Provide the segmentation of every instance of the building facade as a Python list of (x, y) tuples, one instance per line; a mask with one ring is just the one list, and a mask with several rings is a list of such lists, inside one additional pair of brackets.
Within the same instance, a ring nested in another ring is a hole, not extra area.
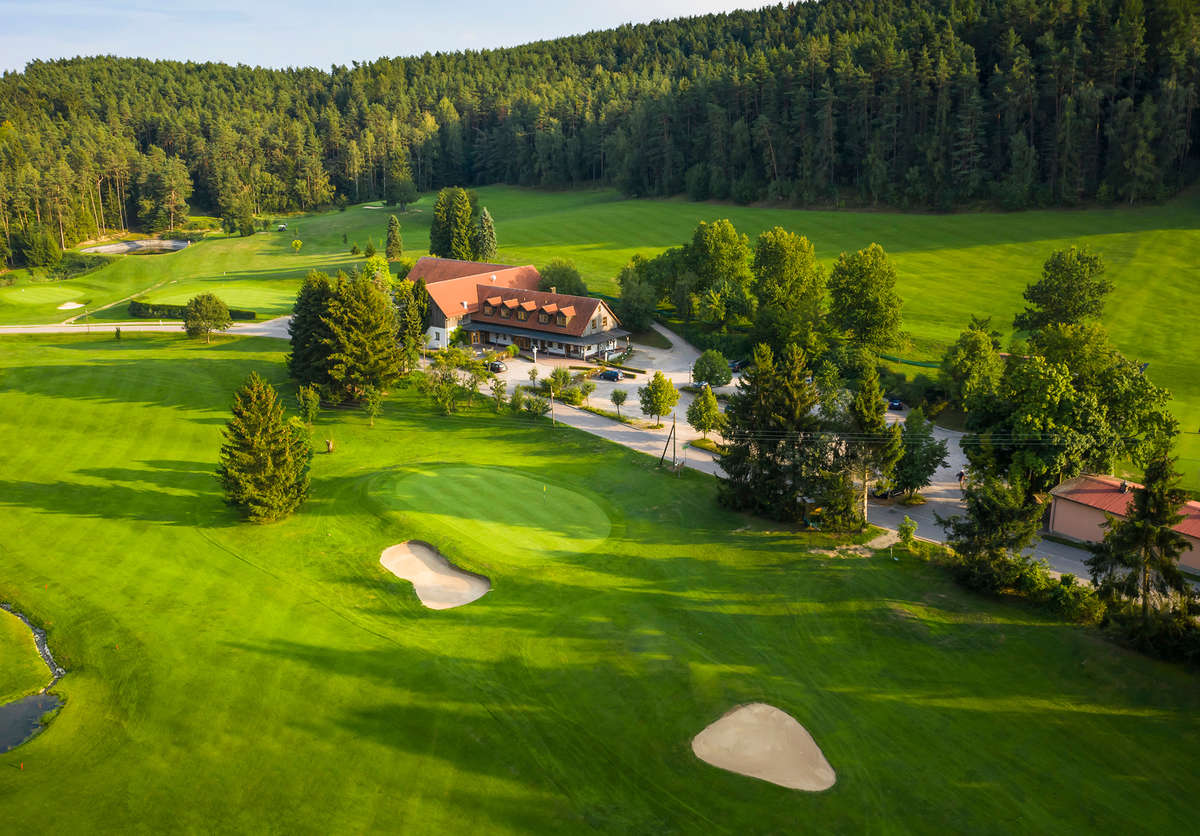
[[(1048, 528), (1050, 532), (1088, 543), (1097, 543), (1104, 539), (1106, 514), (1123, 518), (1133, 497), (1133, 489), (1142, 486), (1109, 476), (1085, 475), (1066, 481), (1051, 491), (1052, 498)], [(1189, 570), (1200, 572), (1200, 503), (1192, 501), (1185, 504), (1181, 510), (1184, 519), (1174, 528), (1189, 542), (1190, 548), (1180, 557), (1180, 565)]]
[(619, 320), (604, 301), (594, 298), (537, 290), (541, 278), (533, 266), (516, 267), (426, 257), (419, 260), (409, 274), (409, 278), (424, 281), (429, 303), (428, 347), (434, 349), (446, 347), (456, 329), (462, 328), (473, 344), (505, 347), (514, 344), (522, 350), (579, 359), (603, 359), (627, 346), (628, 332), (621, 329)]

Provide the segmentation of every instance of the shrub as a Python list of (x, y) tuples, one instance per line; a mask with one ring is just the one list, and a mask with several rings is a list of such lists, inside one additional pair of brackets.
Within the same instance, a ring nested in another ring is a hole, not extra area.
[[(129, 315), (136, 318), (171, 319), (183, 319), (186, 313), (186, 305), (173, 305), (158, 303), (153, 303), (142, 300), (135, 299), (130, 301), (128, 309)], [(228, 314), (233, 321), (256, 320), (256, 312), (242, 309), (230, 308)]]
[(525, 400), (524, 408), (531, 418), (534, 418), (546, 415), (550, 410), (550, 404), (547, 399), (538, 395), (532, 395)]

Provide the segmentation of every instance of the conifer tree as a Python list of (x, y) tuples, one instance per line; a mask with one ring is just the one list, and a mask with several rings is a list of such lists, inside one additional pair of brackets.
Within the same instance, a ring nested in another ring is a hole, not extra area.
[(388, 221), (388, 225), (385, 252), (388, 261), (397, 261), (403, 257), (403, 246), (401, 234), (401, 227), (398, 219), (395, 215), (391, 215)]
[(323, 320), (330, 302), (337, 292), (339, 283), (344, 282), (344, 276), (340, 274), (337, 280), (320, 271), (311, 271), (307, 276), (298, 294), (289, 326), (291, 342), (291, 351), (287, 359), (288, 370), (291, 377), (303, 385), (312, 384), (322, 387), (329, 383), (326, 341), (330, 335), (330, 329)]
[(387, 294), (373, 281), (365, 277), (358, 277), (339, 283), (337, 292), (329, 301), (321, 322), (327, 330), (321, 341), (325, 351), (325, 369), (328, 375), (327, 390), (336, 397), (354, 400), (361, 399), (369, 389), (385, 390), (399, 378), (404, 370), (404, 360), (397, 340), (398, 326), (395, 308)]
[(460, 186), (441, 189), (435, 202), (430, 233), (430, 253), (436, 256), (464, 260), (471, 260), (473, 255), (472, 245), (471, 214), (470, 196)]
[(472, 241), (473, 257), (475, 261), (489, 262), (496, 258), (497, 242), (493, 219), (485, 206), (481, 211), (478, 224), (473, 233)]
[(1132, 500), (1123, 519), (1108, 515), (1105, 525), (1106, 531), (1103, 542), (1092, 548), (1093, 556), (1087, 561), (1093, 580), (1105, 597), (1140, 601), (1143, 630), (1150, 621), (1152, 604), (1169, 601), (1173, 594), (1186, 601), (1193, 595), (1187, 580), (1179, 570), (1179, 558), (1188, 548), (1188, 540), (1174, 528), (1184, 519), (1180, 511), (1188, 495), (1179, 485), (1180, 474), (1174, 469), (1176, 459), (1171, 456), (1169, 441), (1160, 441), (1146, 466), (1143, 487), (1132, 488)]
[(226, 501), (237, 508), (250, 522), (265, 523), (280, 519), (293, 513), (303, 501), (309, 488), (308, 472), (312, 451), (299, 420), (285, 421), (283, 406), (274, 387), (253, 371), (243, 386), (235, 395), (231, 418), (224, 431), (217, 474), (225, 491)]

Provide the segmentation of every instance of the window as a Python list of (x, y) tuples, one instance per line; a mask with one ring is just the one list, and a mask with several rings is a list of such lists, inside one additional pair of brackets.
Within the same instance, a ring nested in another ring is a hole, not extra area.
[(500, 308), (500, 314), (501, 318), (510, 318), (511, 314), (510, 308), (505, 307)]
[(603, 316), (603, 326), (604, 328), (608, 328), (609, 324), (609, 320), (607, 316)]
[(567, 318), (563, 313), (558, 313), (556, 317), (556, 324), (561, 327), (565, 327), (567, 323)]
[(525, 321), (528, 316), (528, 312), (522, 308), (518, 308), (517, 312), (517, 316), (520, 321)]
[(484, 314), (488, 316), (494, 315), (494, 307), (489, 304), (485, 304), (484, 309)]
[(539, 323), (544, 324), (548, 324), (550, 321), (550, 315), (544, 312), (540, 312), (538, 318)]

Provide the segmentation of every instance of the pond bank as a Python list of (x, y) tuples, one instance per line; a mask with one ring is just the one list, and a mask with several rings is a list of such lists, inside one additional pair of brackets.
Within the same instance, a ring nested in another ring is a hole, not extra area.
[(37, 693), (0, 706), (0, 752), (6, 752), (27, 741), (37, 734), (44, 726), (43, 719), (47, 713), (54, 712), (61, 707), (62, 701), (57, 695), (46, 693), (65, 675), (65, 670), (56, 663), (47, 643), (45, 631), (31, 623), (27, 617), (7, 604), (0, 602), (0, 607), (18, 618), (30, 629), (38, 652), (51, 674), (51, 681)]

